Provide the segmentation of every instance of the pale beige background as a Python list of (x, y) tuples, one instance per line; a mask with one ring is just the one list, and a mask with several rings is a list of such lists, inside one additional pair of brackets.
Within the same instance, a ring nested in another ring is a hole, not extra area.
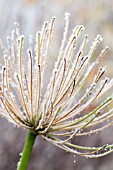
[[(64, 14), (66, 11), (71, 13), (70, 22), (70, 32), (75, 25), (82, 24), (85, 26), (85, 32), (89, 35), (89, 39), (92, 40), (100, 32), (104, 38), (101, 48), (107, 45), (110, 47), (110, 51), (104, 62), (110, 65), (110, 69), (108, 69), (109, 76), (113, 76), (112, 64), (113, 66), (113, 0), (61, 0), (0, 0), (0, 38), (5, 42), (6, 38), (14, 27), (14, 22), (16, 21), (20, 23), (21, 33), (25, 35), (27, 42), (29, 33), (35, 35), (35, 33), (40, 30), (41, 26), (45, 20), (50, 20), (53, 15), (57, 16), (56, 17), (55, 29), (54, 34), (55, 34), (54, 43), (54, 47), (52, 50), (53, 58), (52, 56), (51, 62), (55, 60), (58, 49), (60, 45), (60, 40), (61, 40), (64, 22)], [(78, 157), (61, 150), (43, 140), (39, 137), (36, 141), (29, 166), (28, 170), (96, 170), (113, 170), (113, 154), (106, 157), (94, 160), (95, 159), (87, 159)], [(18, 129), (13, 127), (13, 125), (9, 123), (5, 119), (0, 117), (0, 170), (16, 170), (16, 165), (19, 159), (19, 154), (22, 150), (23, 145), (25, 139), (26, 131), (20, 128)], [(106, 142), (113, 142), (113, 129), (112, 127), (104, 132), (97, 134), (96, 136), (88, 137), (87, 141), (83, 141), (87, 144), (94, 144), (97, 146), (105, 141)], [(77, 143), (81, 143), (81, 139), (77, 139)], [(0, 56), (0, 62), (2, 62), (2, 56)]]

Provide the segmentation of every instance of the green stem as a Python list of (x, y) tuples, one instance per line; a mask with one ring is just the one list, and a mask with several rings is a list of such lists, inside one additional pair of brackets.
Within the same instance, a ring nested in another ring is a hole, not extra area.
[(25, 143), (24, 148), (22, 154), (22, 156), (19, 163), (18, 170), (27, 170), (28, 165), (30, 158), (30, 157), (33, 147), (36, 137), (36, 134), (35, 134), (30, 131), (28, 131), (28, 132)]

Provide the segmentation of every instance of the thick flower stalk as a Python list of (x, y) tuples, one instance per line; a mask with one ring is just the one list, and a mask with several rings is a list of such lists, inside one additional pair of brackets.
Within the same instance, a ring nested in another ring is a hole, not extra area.
[[(41, 31), (36, 34), (36, 43), (35, 48), (31, 47), (32, 42), (26, 54), (23, 49), (24, 41), (24, 36), (20, 34), (18, 25), (16, 22), (16, 28), (12, 33), (11, 37), (8, 37), (7, 42), (7, 47), (2, 45), (4, 56), (4, 65), (1, 70), (0, 97), (0, 113), (10, 121), (18, 126), (28, 129), (32, 134), (41, 135), (43, 138), (57, 146), (71, 153), (92, 158), (95, 158), (109, 154), (113, 151), (113, 145), (106, 145), (99, 147), (82, 146), (71, 143), (71, 140), (79, 136), (79, 137), (86, 136), (93, 133), (101, 131), (113, 124), (112, 118), (113, 116), (113, 109), (110, 107), (113, 100), (111, 96), (106, 99), (107, 92), (113, 86), (113, 79), (110, 80), (104, 76), (107, 67), (99, 67), (100, 62), (107, 50), (107, 46), (97, 57), (94, 57), (94, 53), (98, 45), (102, 41), (102, 37), (98, 34), (88, 51), (87, 42), (88, 37), (86, 34), (81, 42), (80, 36), (84, 29), (83, 25), (77, 26), (73, 29), (72, 33), (68, 39), (69, 14), (66, 13), (65, 20), (66, 22), (58, 57), (55, 63), (50, 81), (44, 93), (45, 86), (44, 82), (45, 78), (45, 73), (49, 67), (47, 63), (51, 58), (49, 52), (51, 40), (53, 36), (53, 30), (55, 18), (53, 17), (50, 23), (46, 22), (44, 24)], [(90, 83), (86, 82), (90, 81)]]

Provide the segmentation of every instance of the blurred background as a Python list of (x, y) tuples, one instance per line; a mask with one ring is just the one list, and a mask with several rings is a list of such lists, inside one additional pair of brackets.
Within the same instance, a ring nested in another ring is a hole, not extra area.
[[(54, 48), (52, 48), (52, 56), (51, 62), (55, 60), (56, 55), (60, 46), (60, 42), (62, 38), (62, 35), (64, 23), (64, 13), (67, 12), (71, 13), (70, 20), (70, 28), (69, 32), (71, 32), (74, 27), (79, 24), (84, 25), (85, 29), (85, 33), (89, 35), (90, 42), (95, 38), (97, 34), (101, 34), (104, 38), (101, 46), (103, 49), (106, 45), (109, 46), (110, 50), (103, 62), (109, 66), (108, 73), (111, 77), (113, 74), (113, 38), (113, 0), (64, 0), (17, 0), (0, 0), (0, 37), (5, 43), (6, 38), (14, 27), (14, 21), (19, 22), (22, 34), (24, 34), (27, 40), (30, 34), (35, 35), (38, 30), (40, 30), (42, 25), (45, 20), (50, 20), (52, 16), (56, 16), (55, 28), (54, 33)], [(31, 158), (28, 170), (78, 170), (113, 170), (113, 153), (103, 158), (95, 159), (90, 159), (82, 158), (66, 152), (60, 149), (45, 141), (40, 137), (38, 137), (35, 144), (33, 152)], [(20, 157), (19, 155), (22, 151), (25, 139), (26, 131), (20, 128), (16, 128), (5, 119), (0, 116), (0, 170), (16, 170), (18, 161)], [(87, 145), (89, 144), (97, 146), (101, 144), (109, 142), (113, 143), (113, 127), (110, 127), (101, 133), (87, 137), (87, 141), (82, 138), (82, 142)], [(77, 143), (81, 143), (81, 139), (77, 139)], [(2, 56), (0, 56), (0, 62), (2, 62)]]

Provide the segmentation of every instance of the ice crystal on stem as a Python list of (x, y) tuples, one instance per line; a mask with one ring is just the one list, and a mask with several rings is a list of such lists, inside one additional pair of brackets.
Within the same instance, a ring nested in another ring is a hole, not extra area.
[[(108, 127), (113, 123), (112, 119), (113, 115), (113, 109), (108, 109), (108, 105), (110, 105), (113, 100), (111, 96), (99, 104), (92, 106), (96, 101), (102, 99), (104, 94), (113, 86), (113, 80), (109, 80), (104, 75), (106, 71), (106, 66), (104, 67), (97, 68), (100, 61), (106, 52), (108, 47), (101, 51), (100, 55), (92, 63), (92, 58), (94, 54), (95, 50), (102, 40), (101, 34), (97, 36), (91, 46), (87, 55), (85, 55), (85, 48), (86, 50), (88, 36), (86, 34), (78, 51), (76, 47), (81, 33), (85, 28), (81, 25), (74, 28), (69, 38), (68, 39), (69, 18), (69, 14), (66, 12), (65, 22), (66, 22), (60, 49), (59, 54), (54, 66), (53, 73), (44, 96), (41, 95), (45, 85), (43, 84), (45, 72), (48, 70), (47, 60), (49, 59), (49, 51), (51, 40), (53, 36), (53, 30), (55, 19), (55, 17), (52, 18), (50, 23), (46, 22), (44, 24), (41, 31), (36, 34), (36, 45), (33, 52), (33, 47), (27, 51), (27, 58), (24, 49), (23, 51), (24, 40), (24, 36), (20, 35), (19, 26), (16, 22), (16, 28), (12, 33), (11, 37), (8, 37), (7, 42), (7, 48), (2, 43), (2, 47), (4, 56), (4, 65), (0, 71), (1, 82), (0, 83), (0, 113), (10, 121), (17, 125), (30, 130), (34, 132), (35, 134), (40, 135), (45, 139), (57, 146), (71, 153), (80, 155), (92, 158), (107, 155), (113, 151), (113, 145), (105, 145), (101, 147), (90, 147), (80, 146), (70, 142), (70, 141), (78, 136), (83, 136), (98, 132)], [(108, 119), (110, 120), (107, 124), (103, 124), (103, 126), (99, 126)], [(93, 80), (91, 76), (94, 72), (94, 70), (96, 71)], [(86, 82), (91, 79), (92, 83), (88, 84)], [(80, 97), (77, 97), (79, 93)]]

